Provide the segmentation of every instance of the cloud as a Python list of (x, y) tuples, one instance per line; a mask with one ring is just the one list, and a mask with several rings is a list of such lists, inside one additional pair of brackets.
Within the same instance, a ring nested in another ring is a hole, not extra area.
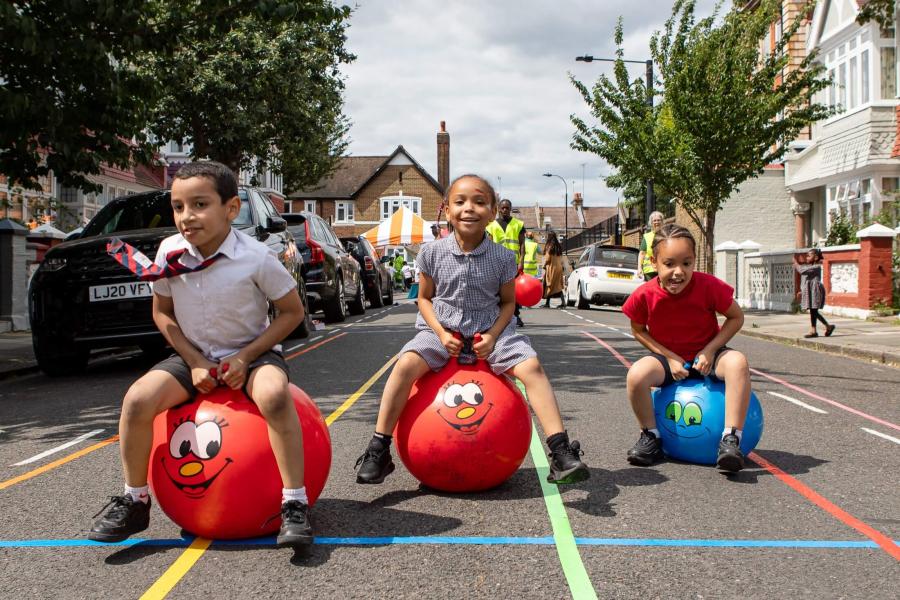
[[(626, 59), (648, 59), (651, 33), (662, 29), (671, 11), (671, 2), (655, 0), (496, 1), (397, 0), (386, 2), (370, 1), (358, 3), (349, 24), (347, 47), (358, 56), (357, 61), (343, 68), (347, 83), (345, 111), (352, 121), (350, 153), (354, 155), (389, 155), (400, 143), (428, 170), (436, 176), (436, 133), (442, 120), (446, 121), (451, 140), (451, 175), (474, 171), (490, 179), (514, 204), (563, 204), (564, 187), (559, 179), (540, 176), (549, 171), (566, 179), (569, 197), (583, 190), (588, 205), (615, 205), (617, 191), (607, 189), (600, 178), (610, 170), (598, 156), (574, 151), (569, 146), (573, 132), (569, 114), (589, 117), (587, 105), (568, 80), (568, 73), (589, 84), (602, 72), (611, 73), (612, 64), (574, 62), (575, 55), (614, 56), (613, 31), (620, 15), (624, 21)], [(696, 14), (709, 14), (714, 4), (708, 0), (701, 2)], [(643, 77), (644, 68), (633, 64), (633, 77)]]

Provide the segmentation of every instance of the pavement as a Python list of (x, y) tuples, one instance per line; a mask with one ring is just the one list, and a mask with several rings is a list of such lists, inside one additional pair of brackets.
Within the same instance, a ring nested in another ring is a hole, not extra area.
[[(826, 353), (839, 355), (900, 368), (900, 317), (890, 317), (865, 320), (825, 315), (829, 322), (837, 326), (831, 337), (824, 337), (824, 330), (820, 327), (819, 337), (810, 339), (802, 337), (808, 332), (808, 313), (795, 314), (779, 312), (747, 310), (745, 314), (745, 324), (740, 334)], [(33, 352), (30, 332), (0, 333), (0, 380), (39, 371)], [(134, 352), (134, 347), (112, 352)], [(104, 351), (108, 355), (111, 351)]]

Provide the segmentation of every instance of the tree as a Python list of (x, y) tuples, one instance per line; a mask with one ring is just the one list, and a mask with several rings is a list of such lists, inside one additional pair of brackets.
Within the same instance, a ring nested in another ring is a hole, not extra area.
[(149, 52), (140, 63), (141, 71), (158, 76), (165, 92), (152, 111), (149, 130), (160, 140), (172, 139), (192, 144), (192, 157), (217, 160), (235, 169), (273, 170), (284, 175), (286, 189), (296, 189), (314, 183), (330, 172), (346, 145), (347, 120), (341, 113), (343, 84), (337, 66), (355, 59), (344, 47), (346, 22), (351, 12), (348, 7), (335, 7), (327, 0), (306, 0), (300, 9), (275, 22), (256, 13), (241, 15), (217, 36), (206, 36), (174, 51), (170, 57)]
[[(255, 19), (276, 28), (287, 22), (317, 22), (340, 38), (348, 9), (335, 9), (321, 0), (75, 0), (64, 2), (49, 0), (12, 0), (0, 3), (0, 172), (25, 189), (40, 189), (38, 178), (52, 171), (61, 184), (95, 192), (100, 188), (87, 178), (99, 173), (102, 163), (126, 169), (136, 162), (149, 163), (157, 146), (145, 133), (151, 116), (166, 108), (159, 103), (166, 93), (168, 62), (191, 47), (206, 48), (220, 43), (245, 20)], [(303, 108), (310, 113), (304, 122), (327, 122), (341, 106), (323, 95), (317, 98), (321, 105), (307, 102)], [(314, 55), (318, 61), (310, 61), (308, 79), (329, 78), (328, 72), (312, 72), (328, 61), (317, 54), (329, 49), (316, 46), (317, 40), (296, 39), (304, 56)], [(297, 148), (288, 148), (284, 162), (296, 169), (305, 168), (305, 154), (297, 154)], [(213, 110), (219, 99), (214, 99), (210, 107), (195, 104), (187, 114), (190, 118)], [(156, 64), (158, 71), (145, 68), (148, 63)], [(234, 137), (235, 145), (245, 140)], [(284, 86), (283, 78), (274, 83)]]
[(865, 24), (871, 20), (875, 20), (883, 27), (893, 27), (896, 0), (870, 0), (861, 7), (856, 19), (859, 24)]
[[(814, 52), (805, 57), (795, 69), (787, 70), (789, 57), (786, 51), (789, 40), (801, 25), (804, 14), (785, 26), (782, 37), (775, 41), (775, 51), (765, 56), (759, 54), (759, 43), (775, 19), (780, 18), (780, 1), (763, 0), (754, 11), (732, 10), (720, 19), (718, 13), (696, 22), (694, 0), (677, 0), (663, 32), (651, 37), (650, 50), (664, 85), (664, 92), (652, 90), (664, 100), (652, 108), (646, 105), (646, 91), (641, 80), (630, 81), (623, 62), (617, 60), (614, 81), (602, 75), (590, 90), (572, 77), (599, 126), (590, 126), (574, 115), (570, 118), (576, 129), (571, 147), (599, 155), (616, 168), (625, 185), (651, 177), (656, 185), (667, 190), (700, 229), (708, 273), (714, 270), (714, 233), (716, 213), (741, 183), (760, 174), (765, 166), (781, 159), (802, 128), (833, 113), (830, 108), (812, 101), (813, 96), (828, 85)], [(616, 30), (617, 58), (623, 58), (621, 20)]]

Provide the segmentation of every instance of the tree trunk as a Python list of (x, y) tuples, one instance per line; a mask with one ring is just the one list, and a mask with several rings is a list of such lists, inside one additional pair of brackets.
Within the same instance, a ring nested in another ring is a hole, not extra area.
[(704, 250), (704, 264), (705, 266), (704, 271), (710, 274), (715, 274), (715, 259), (714, 242), (715, 232), (716, 210), (710, 209), (705, 210), (705, 226), (702, 234), (704, 239), (701, 240)]

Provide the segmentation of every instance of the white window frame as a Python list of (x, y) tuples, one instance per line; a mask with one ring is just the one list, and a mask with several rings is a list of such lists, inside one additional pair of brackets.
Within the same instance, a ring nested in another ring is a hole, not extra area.
[(335, 223), (352, 223), (355, 221), (354, 206), (355, 203), (351, 201), (337, 201), (335, 204)]
[(385, 220), (389, 218), (398, 210), (400, 206), (404, 206), (417, 215), (421, 217), (422, 201), (422, 197), (410, 196), (385, 196), (380, 198), (380, 204), (381, 210), (380, 212), (381, 220)]
[[(876, 104), (889, 102), (895, 98), (882, 98), (882, 50), (890, 49), (896, 53), (894, 37), (884, 38), (877, 34), (876, 24), (857, 30), (851, 36), (842, 38), (838, 43), (827, 43), (821, 54), (827, 76), (831, 77), (832, 82), (828, 89), (823, 91), (820, 101), (833, 107), (843, 109), (828, 120), (831, 121)], [(895, 85), (895, 97), (900, 94), (900, 76), (898, 76), (899, 65), (894, 71)]]
[(316, 200), (304, 200), (304, 211), (314, 214), (316, 214)]

